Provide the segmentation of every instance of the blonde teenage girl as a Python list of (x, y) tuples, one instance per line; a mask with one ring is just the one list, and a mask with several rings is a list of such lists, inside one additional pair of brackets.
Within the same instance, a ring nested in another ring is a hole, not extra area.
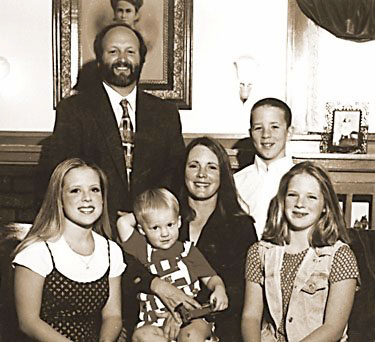
[(79, 159), (69, 159), (59, 164), (52, 174), (43, 204), (29, 233), (16, 250), (16, 255), (13, 262), (15, 266), (15, 299), (20, 328), (27, 335), (35, 341), (115, 341), (122, 327), (120, 277), (125, 268), (121, 248), (104, 236), (110, 236), (111, 231), (108, 220), (106, 195), (107, 185), (105, 174), (96, 166), (87, 164)]
[(242, 322), (242, 332), (244, 341), (323, 341), (347, 341), (346, 328), (351, 310), (359, 274), (355, 257), (347, 243), (348, 237), (338, 200), (328, 176), (322, 168), (309, 162), (304, 162), (293, 167), (281, 180), (278, 193), (270, 205), (266, 228), (261, 241), (249, 248), (246, 269), (246, 289)]

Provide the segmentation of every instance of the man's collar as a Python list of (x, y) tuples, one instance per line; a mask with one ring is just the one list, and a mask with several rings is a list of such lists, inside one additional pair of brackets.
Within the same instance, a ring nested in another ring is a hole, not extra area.
[[(115, 104), (119, 104), (122, 99), (124, 99), (124, 97), (111, 87), (103, 81), (103, 85), (110, 99), (111, 103)], [(125, 97), (127, 100), (132, 110), (134, 111), (136, 107), (136, 102), (137, 86), (135, 86), (133, 90)]]
[(137, 85), (126, 97), (127, 100), (132, 110), (135, 111), (136, 105), (137, 89)]

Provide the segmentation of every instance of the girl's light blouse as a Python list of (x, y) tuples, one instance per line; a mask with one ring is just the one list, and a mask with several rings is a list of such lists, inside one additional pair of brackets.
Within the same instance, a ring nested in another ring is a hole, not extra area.
[[(76, 253), (69, 247), (63, 236), (56, 241), (48, 243), (54, 259), (56, 269), (65, 276), (74, 281), (85, 282), (94, 281), (102, 277), (108, 269), (108, 257), (107, 240), (99, 234), (93, 232), (95, 247), (93, 254), (89, 256), (83, 256)], [(20, 265), (26, 267), (44, 277), (45, 277), (52, 271), (53, 267), (51, 256), (44, 242), (35, 242), (16, 255), (13, 261), (13, 265)], [(121, 275), (124, 271), (126, 267), (121, 249), (115, 242), (109, 240), (110, 250), (110, 268), (109, 277), (116, 277)], [(89, 268), (85, 267), (88, 262)]]

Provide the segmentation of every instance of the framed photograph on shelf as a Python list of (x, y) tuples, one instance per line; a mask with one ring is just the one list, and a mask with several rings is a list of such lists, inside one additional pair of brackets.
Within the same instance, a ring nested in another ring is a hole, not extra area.
[[(139, 85), (144, 90), (152, 94), (176, 103), (180, 109), (191, 109), (192, 105), (191, 93), (192, 75), (191, 63), (192, 47), (192, 20), (193, 2), (188, 0), (153, 0), (145, 1), (139, 12), (139, 19), (134, 26), (143, 36), (148, 50)], [(84, 71), (88, 74), (96, 65), (93, 44), (96, 34), (105, 26), (114, 22), (114, 14), (109, 0), (104, 1), (68, 0), (53, 0), (53, 53), (54, 71), (54, 105), (64, 98), (73, 94), (78, 90), (77, 86)]]
[(366, 103), (343, 104), (339, 102), (328, 102), (326, 105), (326, 115), (325, 113), (326, 123), (325, 130), (322, 134), (322, 138), (320, 146), (320, 151), (323, 153), (351, 153), (362, 154), (367, 153), (368, 127), (367, 121), (368, 115), (368, 104)]

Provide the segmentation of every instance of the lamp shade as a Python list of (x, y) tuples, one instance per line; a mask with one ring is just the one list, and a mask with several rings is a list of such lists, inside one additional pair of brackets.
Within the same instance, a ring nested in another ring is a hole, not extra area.
[(333, 34), (337, 37), (354, 41), (361, 42), (369, 41), (375, 39), (375, 0), (296, 0), (299, 7), (304, 14), (318, 25)]
[(252, 89), (253, 85), (256, 80), (258, 71), (258, 65), (254, 58), (248, 55), (244, 55), (237, 58), (234, 62), (235, 70), (236, 68), (237, 77), (239, 84), (239, 92), (241, 101), (245, 102), (248, 98)]

